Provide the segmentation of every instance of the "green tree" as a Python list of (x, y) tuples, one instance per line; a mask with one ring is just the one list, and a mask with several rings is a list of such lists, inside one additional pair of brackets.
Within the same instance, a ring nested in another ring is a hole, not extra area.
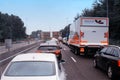
[(87, 9), (85, 8), (82, 13), (81, 16), (86, 17), (107, 17), (107, 10), (108, 10), (109, 24), (110, 24), (109, 28), (110, 36), (111, 39), (120, 39), (120, 33), (119, 35), (120, 31), (120, 0), (96, 0), (93, 4), (93, 8), (91, 9)]
[(0, 12), (0, 41), (4, 41), (4, 39), (10, 38), (14, 40), (21, 39), (26, 37), (26, 27), (24, 27), (24, 23), (23, 22), (18, 16), (12, 15), (4, 14)]

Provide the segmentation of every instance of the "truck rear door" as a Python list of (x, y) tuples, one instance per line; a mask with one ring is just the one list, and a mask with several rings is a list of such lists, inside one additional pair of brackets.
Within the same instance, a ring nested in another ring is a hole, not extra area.
[(83, 28), (82, 26), (80, 31), (82, 35), (81, 36), (81, 44), (86, 45), (108, 45), (108, 27), (94, 27), (96, 26), (92, 27), (94, 26), (90, 27), (89, 26), (85, 27), (83, 25)]
[(108, 18), (100, 17), (83, 17), (82, 19), (81, 17), (80, 23), (81, 21), (80, 28), (80, 43), (83, 45), (108, 45), (108, 24), (109, 26), (108, 22), (109, 24)]

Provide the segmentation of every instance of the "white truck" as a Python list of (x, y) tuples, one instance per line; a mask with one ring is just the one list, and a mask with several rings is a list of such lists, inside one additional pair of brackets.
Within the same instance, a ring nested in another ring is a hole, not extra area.
[(71, 49), (75, 54), (86, 55), (94, 55), (99, 48), (100, 50), (100, 48), (105, 46), (109, 44), (109, 19), (105, 17), (79, 17), (77, 20), (73, 21), (73, 22), (70, 27), (70, 33), (68, 42), (69, 46)]

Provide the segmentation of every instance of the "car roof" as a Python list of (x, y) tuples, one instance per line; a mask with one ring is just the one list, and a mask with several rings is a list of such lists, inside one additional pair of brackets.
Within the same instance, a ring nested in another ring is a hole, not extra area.
[(114, 45), (108, 45), (108, 47), (115, 47), (120, 49), (120, 46)]
[(45, 42), (47, 43), (41, 43), (40, 46), (58, 46), (57, 43), (49, 42)]
[(17, 61), (56, 61), (56, 57), (55, 54), (50, 53), (52, 54), (45, 53), (41, 54), (33, 53), (28, 53), (26, 54), (21, 54), (16, 56), (12, 61), (12, 62)]

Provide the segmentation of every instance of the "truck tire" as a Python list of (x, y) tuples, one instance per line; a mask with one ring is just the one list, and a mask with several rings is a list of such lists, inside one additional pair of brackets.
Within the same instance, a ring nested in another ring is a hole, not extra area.
[(58, 57), (58, 60), (62, 60), (62, 55), (61, 53)]
[(84, 56), (88, 56), (88, 47), (85, 47), (85, 49)]
[(78, 55), (78, 49), (75, 49), (74, 54), (77, 55)]

